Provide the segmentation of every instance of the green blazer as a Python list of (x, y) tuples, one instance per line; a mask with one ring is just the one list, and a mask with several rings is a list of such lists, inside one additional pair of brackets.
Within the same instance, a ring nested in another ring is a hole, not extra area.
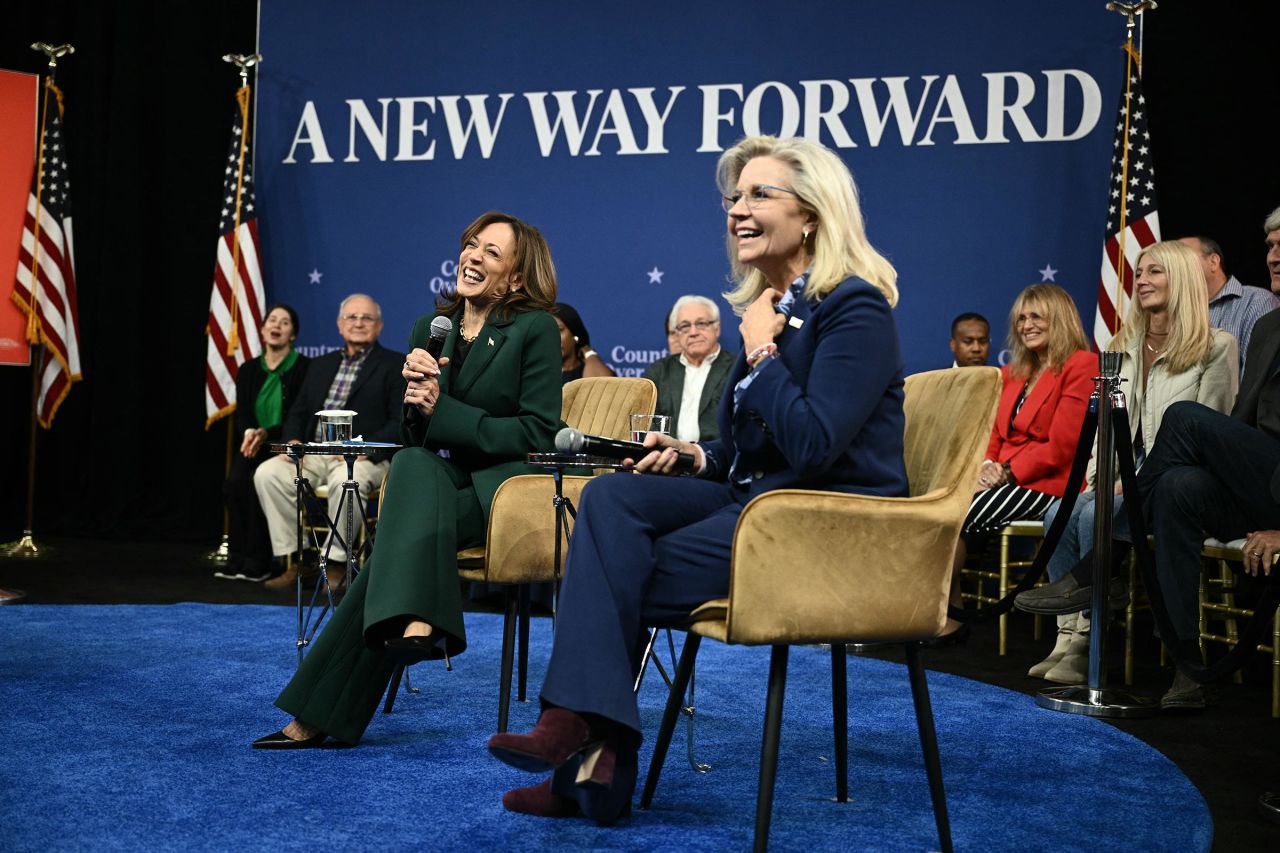
[[(560, 340), (557, 324), (549, 313), (531, 310), (503, 319), (489, 318), (474, 342), (458, 376), (449, 364), (443, 367), (440, 375), (441, 393), (432, 415), (424, 418), (416, 409), (401, 422), (402, 443), (431, 450), (448, 449), (450, 461), (470, 474), (487, 520), (496, 490), (505, 479), (520, 474), (540, 472), (525, 461), (526, 453), (554, 451), (554, 437), (560, 423), (562, 395)], [(418, 319), (410, 336), (410, 348), (425, 348), (433, 315)], [(463, 312), (460, 308), (453, 318), (454, 327), (445, 342), (441, 357), (451, 357), (457, 344)]]
[[(698, 421), (700, 434), (699, 440), (712, 440), (720, 437), (717, 419), (717, 410), (728, 378), (738, 354), (734, 351), (721, 346), (721, 350), (712, 364), (699, 401)], [(651, 364), (643, 376), (652, 380), (657, 388), (657, 399), (655, 413), (671, 416), (671, 431), (674, 436), (681, 406), (685, 371), (678, 354), (667, 356)]]

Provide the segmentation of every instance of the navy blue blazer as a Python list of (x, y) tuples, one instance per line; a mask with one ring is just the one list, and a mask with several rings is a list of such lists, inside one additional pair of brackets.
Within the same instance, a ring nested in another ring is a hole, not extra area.
[(793, 303), (791, 320), (776, 340), (779, 356), (765, 362), (734, 408), (734, 388), (748, 373), (745, 356), (739, 356), (728, 379), (718, 413), (721, 439), (700, 444), (707, 455), (707, 476), (726, 480), (736, 452), (741, 454), (735, 479), (750, 477), (747, 487), (752, 495), (779, 488), (807, 488), (895, 497), (909, 494), (903, 455), (903, 366), (892, 309), (879, 290), (858, 277), (845, 280), (817, 304), (801, 298)]

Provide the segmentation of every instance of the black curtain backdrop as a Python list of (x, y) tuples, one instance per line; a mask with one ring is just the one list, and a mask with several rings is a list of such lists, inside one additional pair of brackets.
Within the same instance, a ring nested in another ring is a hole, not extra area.
[[(49, 431), (37, 430), (36, 536), (65, 536), (216, 542), (222, 526), (221, 492), (227, 429), (222, 421), (205, 432), (203, 390), (206, 315), (214, 261), (221, 183), (237, 74), (220, 56), (254, 51), (257, 8), (255, 0), (223, 0), (217, 4), (47, 0), (14, 4), (0, 38), (0, 67), (34, 73), (44, 67), (30, 42), (73, 43), (78, 51), (63, 64), (57, 77), (67, 96), (67, 144), (71, 173), (84, 379), (73, 388)], [(1280, 202), (1271, 111), (1280, 78), (1269, 40), (1280, 28), (1280, 4), (1182, 2), (1164, 2), (1147, 24), (1144, 79), (1157, 174), (1162, 229), (1168, 237), (1201, 232), (1221, 241), (1229, 269), (1247, 284), (1267, 286), (1261, 222)], [(0, 437), (4, 474), (0, 482), (0, 542), (16, 538), (24, 526), (31, 370), (0, 367)], [(1103, 212), (1098, 211), (1099, 265)], [(1116, 74), (1121, 73), (1122, 55), (1117, 45)], [(1104, 121), (1116, 107), (1103, 104)], [(1000, 234), (985, 237), (996, 248)]]

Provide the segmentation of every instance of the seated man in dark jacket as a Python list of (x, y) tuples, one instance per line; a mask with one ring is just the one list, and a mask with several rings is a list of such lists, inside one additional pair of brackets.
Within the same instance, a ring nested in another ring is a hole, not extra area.
[(704, 441), (719, 438), (716, 415), (718, 405), (737, 353), (719, 347), (720, 324), (718, 307), (713, 300), (698, 295), (684, 295), (677, 300), (671, 311), (669, 327), (679, 338), (682, 351), (650, 364), (644, 375), (655, 383), (658, 392), (655, 414), (671, 416), (671, 435), (687, 441)]
[[(285, 418), (280, 439), (290, 444), (319, 440), (319, 419), (314, 413), (326, 409), (348, 409), (356, 411), (352, 426), (353, 436), (362, 436), (366, 441), (397, 442), (405, 392), (401, 369), (406, 355), (383, 348), (376, 342), (383, 326), (379, 305), (364, 294), (351, 294), (341, 304), (336, 322), (345, 346), (312, 360), (303, 385)], [(268, 523), (273, 555), (279, 557), (296, 551), (296, 495), (294, 463), (283, 453), (262, 464), (254, 474), (254, 484)], [(305, 455), (302, 471), (314, 484), (328, 484), (328, 510), (331, 518), (337, 515), (342, 483), (347, 479), (346, 464), (341, 456)], [(353, 469), (362, 501), (381, 482), (389, 466), (388, 455), (375, 453), (357, 460)], [(345, 570), (346, 552), (335, 542), (329, 556), (330, 585), (336, 585)], [(288, 588), (296, 578), (296, 563), (288, 572), (263, 584), (270, 588)]]

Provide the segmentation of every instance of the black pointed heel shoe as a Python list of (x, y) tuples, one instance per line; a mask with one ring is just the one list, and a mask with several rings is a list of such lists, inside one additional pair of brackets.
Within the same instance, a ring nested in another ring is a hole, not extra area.
[(305, 739), (300, 740), (289, 737), (283, 729), (279, 731), (255, 740), (252, 744), (253, 749), (297, 749), (316, 748), (322, 746), (327, 736), (322, 732)]
[(921, 642), (922, 647), (935, 649), (958, 646), (963, 646), (967, 643), (972, 631), (970, 624), (962, 623), (956, 630)]
[(448, 635), (442, 632), (424, 636), (411, 636), (389, 639), (385, 641), (386, 654), (389, 659), (398, 664), (408, 666), (424, 661), (444, 659), (446, 666), (446, 670), (451, 672), (452, 668), (447, 648)]

